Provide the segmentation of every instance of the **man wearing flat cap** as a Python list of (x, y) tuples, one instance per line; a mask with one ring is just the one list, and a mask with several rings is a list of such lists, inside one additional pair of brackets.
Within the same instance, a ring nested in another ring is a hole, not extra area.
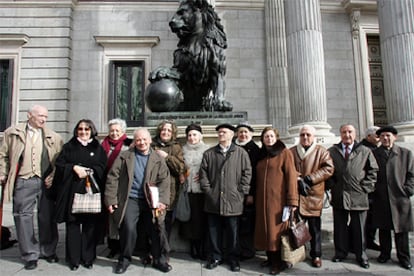
[(384, 263), (390, 260), (392, 245), (391, 232), (393, 230), (396, 247), (397, 257), (401, 266), (406, 269), (412, 270), (412, 265), (410, 259), (409, 232), (414, 231), (412, 209), (410, 198), (414, 193), (414, 160), (413, 153), (409, 150), (395, 144), (398, 131), (392, 126), (386, 126), (379, 129), (376, 133), (380, 138), (381, 146), (373, 151), (379, 166), (379, 169), (374, 197), (373, 219), (374, 225), (378, 227), (381, 252), (377, 260), (380, 263)]
[(243, 148), (248, 154), (251, 162), (252, 170), (252, 177), (250, 183), (250, 190), (249, 195), (245, 198), (243, 214), (241, 216), (239, 222), (239, 235), (240, 254), (241, 261), (255, 257), (254, 236), (255, 214), (255, 205), (256, 181), (256, 166), (259, 158), (260, 150), (257, 144), (253, 141), (252, 137), (254, 132), (253, 128), (246, 122), (244, 123), (240, 123), (236, 128), (236, 133), (235, 144)]
[(213, 269), (223, 262), (223, 256), (221, 238), (225, 228), (226, 234), (228, 257), (231, 270), (235, 272), (240, 271), (239, 257), (240, 251), (238, 244), (238, 220), (243, 211), (243, 205), (245, 196), (249, 194), (250, 184), (252, 169), (248, 153), (243, 149), (232, 142), (234, 134), (235, 127), (229, 124), (221, 124), (216, 127), (218, 134), (218, 144), (204, 152), (199, 174), (201, 188), (205, 195), (204, 211), (208, 214), (208, 226), (210, 241), (210, 249), (209, 258), (206, 268)]

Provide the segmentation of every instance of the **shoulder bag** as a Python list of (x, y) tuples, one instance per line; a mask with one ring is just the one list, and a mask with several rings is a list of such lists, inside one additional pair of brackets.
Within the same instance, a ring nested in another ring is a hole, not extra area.
[(191, 215), (191, 211), (189, 199), (187, 189), (188, 185), (186, 181), (182, 187), (179, 195), (178, 198), (176, 206), (176, 219), (182, 222), (186, 222), (190, 220)]

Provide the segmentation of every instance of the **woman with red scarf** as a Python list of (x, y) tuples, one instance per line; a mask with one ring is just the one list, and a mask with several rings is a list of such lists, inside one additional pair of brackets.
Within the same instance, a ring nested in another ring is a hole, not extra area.
[[(106, 174), (108, 172), (121, 151), (127, 150), (132, 142), (133, 139), (127, 138), (126, 131), (127, 126), (125, 121), (116, 117), (108, 122), (108, 136), (105, 137), (102, 143), (102, 145), (107, 155), (108, 159), (106, 170)], [(108, 248), (110, 249), (110, 253), (108, 254), (108, 258), (113, 258), (119, 251), (119, 235), (117, 227), (113, 222), (111, 216), (109, 216), (109, 225)]]

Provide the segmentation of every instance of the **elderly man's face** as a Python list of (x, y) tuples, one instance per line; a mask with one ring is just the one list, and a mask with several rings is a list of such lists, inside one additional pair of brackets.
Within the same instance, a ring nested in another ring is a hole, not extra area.
[(304, 147), (308, 147), (312, 145), (314, 141), (314, 135), (311, 130), (307, 128), (303, 128), (300, 132), (300, 144)]
[(355, 128), (351, 125), (345, 125), (340, 129), (341, 141), (344, 145), (349, 145), (353, 144), (354, 140), (355, 140), (356, 134)]
[(392, 148), (394, 143), (396, 139), (396, 137), (393, 133), (389, 132), (382, 132), (380, 135), (380, 137), (381, 145), (387, 148)]
[(218, 131), (218, 139), (219, 143), (226, 143), (231, 142), (232, 139), (234, 135), (234, 132), (231, 130), (227, 128), (220, 128)]
[(150, 135), (148, 131), (144, 130), (140, 130), (134, 133), (134, 140), (135, 146), (137, 150), (144, 154), (148, 154), (152, 140)]

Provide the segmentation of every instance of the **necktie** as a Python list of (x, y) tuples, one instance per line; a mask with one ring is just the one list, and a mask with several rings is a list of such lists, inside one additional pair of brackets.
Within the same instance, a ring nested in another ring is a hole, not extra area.
[(34, 129), (30, 130), (32, 131), (32, 138), (31, 136), (32, 140), (33, 145), (36, 141), (38, 135), (36, 134), (38, 134), (36, 129)]
[(345, 153), (344, 154), (345, 160), (348, 160), (349, 156), (349, 147), (347, 144), (345, 148)]

